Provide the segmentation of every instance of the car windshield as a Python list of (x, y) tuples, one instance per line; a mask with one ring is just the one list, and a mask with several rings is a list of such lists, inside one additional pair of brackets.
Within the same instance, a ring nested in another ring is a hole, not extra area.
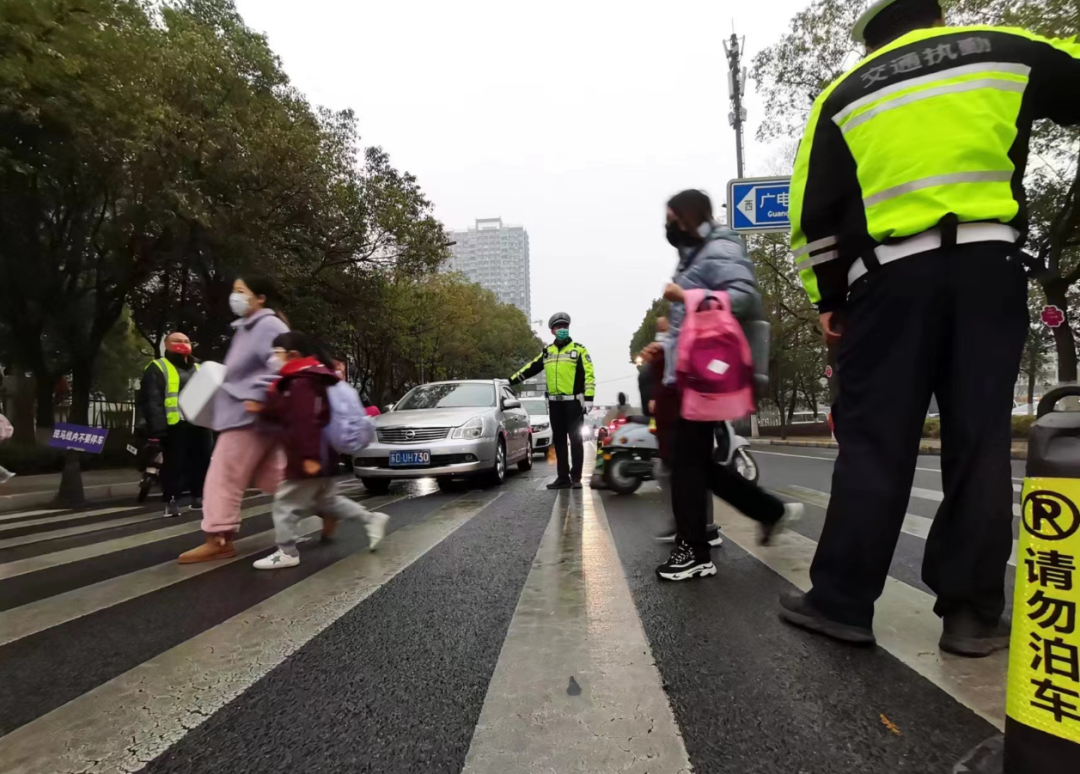
[(531, 416), (543, 416), (548, 414), (547, 401), (540, 399), (524, 399), (521, 401), (523, 409)]
[(495, 403), (495, 393), (494, 386), (490, 384), (468, 383), (437, 383), (417, 387), (405, 396), (395, 407), (394, 411), (400, 411), (468, 407), (493, 407)]

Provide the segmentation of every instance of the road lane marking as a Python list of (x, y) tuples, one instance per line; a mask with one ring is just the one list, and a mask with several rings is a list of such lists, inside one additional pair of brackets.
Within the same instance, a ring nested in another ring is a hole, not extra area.
[[(944, 499), (944, 493), (939, 491), (915, 487), (911, 488), (911, 496), (917, 498), (924, 499), (935, 502), (942, 502)], [(1012, 503), (1012, 514), (1017, 517), (1022, 515), (1022, 508), (1018, 503)]]
[[(1006, 675), (1009, 652), (1002, 651), (982, 659), (968, 659), (941, 653), (937, 645), (941, 632), (941, 622), (933, 612), (934, 597), (889, 576), (875, 609), (875, 633), (880, 646), (955, 699), (1000, 729), (1004, 728)], [(809, 569), (817, 546), (817, 542), (789, 530), (780, 535), (771, 547), (759, 547), (756, 524), (735, 511), (718, 499), (715, 503), (715, 518), (724, 535), (802, 591), (810, 589)]]
[[(828, 493), (793, 485), (773, 490), (779, 493), (822, 509), (827, 511), (830, 498)], [(906, 513), (902, 528), (902, 532), (924, 540), (928, 538), (933, 521), (933, 519), (912, 514)], [(1008, 563), (1015, 567), (1017, 563), (1018, 542), (1013, 539), (1011, 555)]]
[(84, 513), (72, 513), (68, 515), (34, 519), (0, 526), (0, 533), (14, 531), (22, 528), (54, 524), (58, 522), (65, 522), (118, 513), (139, 510), (141, 506), (124, 506), (103, 509)]
[(48, 509), (25, 511), (19, 511), (6, 513), (0, 516), (0, 522), (10, 521), (18, 519), (62, 513), (71, 509), (59, 508), (61, 509)]
[[(753, 445), (750, 450), (753, 455), (762, 454), (766, 455), (790, 457), (802, 459), (811, 459), (827, 461), (835, 463), (837, 459), (836, 457), (822, 457), (810, 455), (785, 453), (769, 451), (764, 451)], [(913, 469), (917, 471), (936, 473), (940, 474), (942, 470), (935, 468), (929, 468), (917, 467)]]
[(524, 771), (551, 772), (589, 771), (650, 772), (668, 774), (691, 771), (686, 750), (656, 667), (611, 536), (602, 500), (589, 489), (559, 494), (514, 614), (488, 689), (462, 774), (501, 774)]
[(420, 523), (411, 524), (387, 535), (376, 554), (364, 552), (348, 556), (241, 613), (0, 738), (0, 754), (5, 774), (96, 774), (138, 771), (316, 636), (496, 501), (505, 490), (473, 493), (442, 506)]

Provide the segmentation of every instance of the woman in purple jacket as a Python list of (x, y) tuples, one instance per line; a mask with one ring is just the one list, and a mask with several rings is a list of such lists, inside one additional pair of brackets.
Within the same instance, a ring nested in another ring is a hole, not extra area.
[(272, 364), (274, 338), (289, 331), (287, 324), (268, 306), (276, 294), (274, 283), (267, 278), (250, 276), (235, 281), (229, 301), (231, 310), (239, 318), (232, 324), (235, 331), (225, 359), (226, 374), (224, 382), (214, 397), (213, 418), (218, 437), (204, 486), (203, 544), (180, 555), (179, 563), (192, 563), (235, 557), (233, 538), (239, 529), (242, 496), (252, 482), (265, 493), (272, 494), (284, 478), (285, 459), (277, 430), (261, 422), (244, 408), (247, 401), (265, 402), (268, 386), (277, 378), (277, 366)]

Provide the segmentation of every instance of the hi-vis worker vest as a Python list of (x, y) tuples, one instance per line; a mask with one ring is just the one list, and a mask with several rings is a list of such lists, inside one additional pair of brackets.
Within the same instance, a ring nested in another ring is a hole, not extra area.
[(511, 378), (512, 382), (517, 383), (538, 373), (541, 368), (545, 371), (548, 395), (553, 397), (581, 395), (590, 400), (595, 396), (595, 379), (593, 363), (587, 349), (576, 342), (571, 342), (560, 349), (554, 344), (550, 345), (539, 355)]
[[(181, 419), (178, 403), (178, 398), (180, 390), (180, 378), (179, 373), (175, 366), (164, 357), (148, 364), (147, 368), (154, 364), (165, 376), (166, 386), (164, 405), (166, 413), (167, 423), (170, 426), (178, 424)], [(194, 368), (199, 371), (199, 364), (195, 363)]]
[(1045, 117), (1061, 124), (1080, 123), (1080, 42), (1046, 39), (1019, 29), (974, 26), (915, 30), (877, 50), (827, 88), (815, 101), (795, 163), (790, 196), (791, 245), (804, 287), (822, 313), (843, 306), (849, 284), (886, 262), (956, 242), (1022, 242), (1028, 226), (1023, 208), (1023, 181), (1032, 122)]

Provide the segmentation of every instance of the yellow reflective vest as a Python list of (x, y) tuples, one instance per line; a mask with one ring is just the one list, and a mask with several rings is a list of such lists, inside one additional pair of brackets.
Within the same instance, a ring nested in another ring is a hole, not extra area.
[(518, 372), (511, 377), (511, 383), (516, 384), (535, 375), (544, 369), (547, 383), (547, 395), (552, 396), (564, 396), (581, 395), (591, 401), (595, 394), (595, 377), (593, 363), (587, 349), (582, 345), (570, 340), (561, 346), (557, 343), (550, 345)]
[[(165, 378), (166, 386), (164, 403), (167, 425), (172, 426), (178, 424), (181, 420), (178, 404), (178, 400), (180, 389), (180, 379), (179, 372), (172, 363), (165, 358), (152, 361), (147, 367), (154, 365), (161, 371)], [(200, 368), (198, 363), (193, 365), (196, 371)]]
[(803, 285), (822, 313), (843, 306), (850, 282), (878, 264), (880, 251), (939, 226), (962, 229), (960, 241), (1010, 241), (1021, 245), (1026, 235), (1023, 183), (1032, 123), (1046, 117), (1060, 124), (1080, 124), (1080, 43), (1075, 40), (1050, 40), (1020, 29), (973, 26), (915, 30), (880, 48), (832, 84), (816, 99), (795, 161), (790, 198), (791, 245)]

